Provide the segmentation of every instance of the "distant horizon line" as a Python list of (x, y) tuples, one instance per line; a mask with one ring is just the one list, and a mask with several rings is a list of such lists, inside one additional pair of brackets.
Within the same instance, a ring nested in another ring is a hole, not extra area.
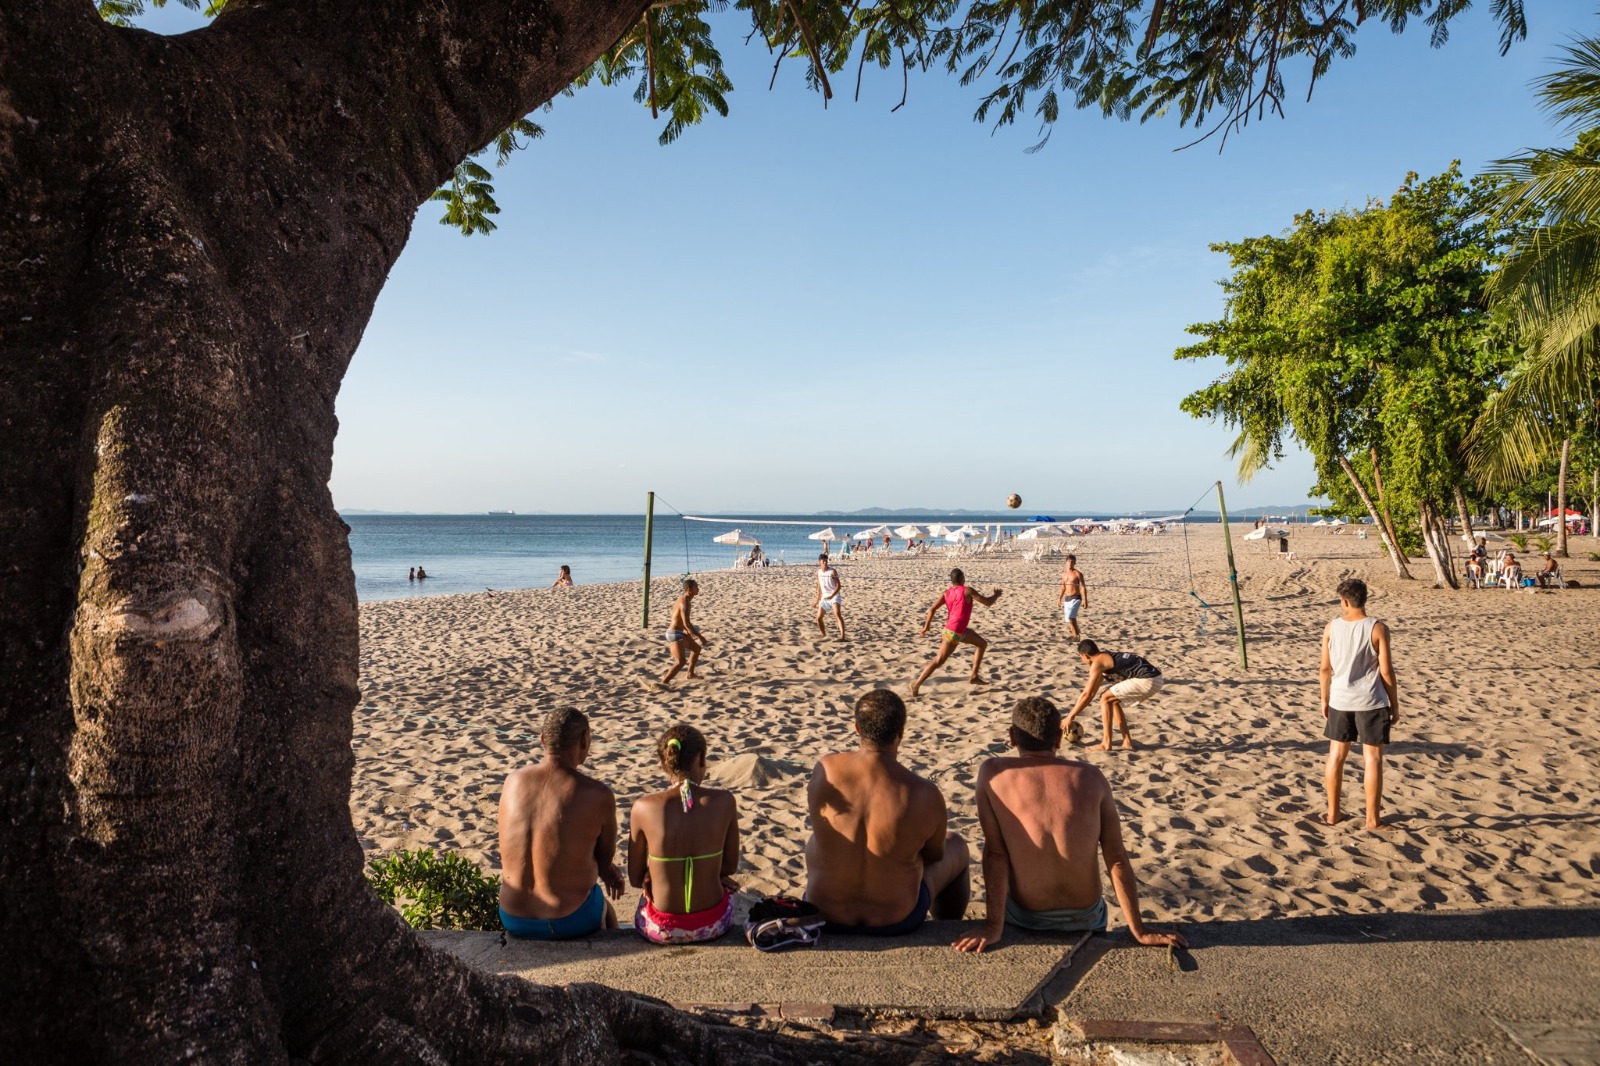
[[(1072, 517), (1101, 517), (1191, 514), (1221, 516), (1217, 509), (1197, 508), (1187, 511), (1175, 508), (1107, 509), (1027, 508), (1010, 511), (1002, 509), (944, 508), (911, 507), (903, 508), (872, 507), (853, 510), (771, 510), (753, 509), (700, 511), (701, 516), (722, 518), (751, 517), (901, 517), (964, 515), (987, 516), (1025, 522), (1033, 520), (1031, 515), (1052, 514), (1054, 521), (1068, 521)], [(432, 517), (644, 517), (644, 511), (562, 511), (540, 510), (518, 511), (500, 510), (443, 511), (394, 510), (359, 508), (335, 508), (339, 514), (355, 516)], [(1266, 513), (1295, 515), (1328, 506), (1326, 502), (1313, 502), (1290, 505), (1280, 504), (1244, 506), (1230, 512), (1240, 514)], [(658, 512), (658, 517), (669, 518), (680, 512)], [(1022, 517), (1026, 510), (1031, 517)]]

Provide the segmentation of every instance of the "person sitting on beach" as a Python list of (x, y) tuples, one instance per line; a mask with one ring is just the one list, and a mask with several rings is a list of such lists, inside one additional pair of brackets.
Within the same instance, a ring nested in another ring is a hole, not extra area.
[(859, 750), (825, 755), (815, 766), (808, 786), (808, 809), (813, 831), (805, 849), (807, 880), (805, 898), (818, 907), (834, 932), (882, 936), (904, 935), (920, 927), (931, 909), (935, 918), (963, 918), (970, 892), (967, 846), (961, 835), (948, 831), (945, 801), (937, 787), (903, 766), (896, 757), (906, 724), (906, 704), (892, 691), (880, 689), (867, 692), (856, 701), (854, 720)]
[(572, 577), (569, 565), (561, 565), (559, 569), (559, 573), (557, 578), (550, 588), (552, 589), (560, 587), (572, 587), (574, 583)]
[(1118, 810), (1105, 776), (1090, 763), (1060, 758), (1062, 716), (1051, 700), (1035, 697), (1015, 703), (1008, 738), (1017, 755), (989, 758), (980, 765), (976, 781), (976, 802), (983, 835), (982, 863), (986, 892), (987, 919), (980, 933), (959, 938), (953, 945), (957, 950), (980, 952), (1001, 942), (1005, 923), (1033, 931), (1105, 933), (1107, 913), (1096, 857), (1101, 853), (1130, 933), (1140, 945), (1187, 947), (1181, 934), (1152, 932), (1143, 925), (1136, 878), (1124, 848)]
[(1559, 566), (1550, 552), (1543, 552), (1543, 567), (1534, 575), (1541, 588), (1548, 587), (1559, 582)]
[(672, 664), (659, 682), (663, 687), (667, 686), (680, 670), (687, 664), (687, 678), (691, 679), (695, 677), (694, 669), (705, 641), (699, 630), (690, 620), (690, 604), (699, 591), (698, 583), (692, 579), (686, 579), (683, 583), (683, 592), (674, 605), (666, 638), (672, 657)]
[(514, 937), (551, 941), (586, 936), (602, 928), (617, 928), (617, 918), (601, 889), (617, 900), (624, 886), (621, 872), (613, 862), (618, 834), (615, 797), (609, 788), (578, 770), (590, 752), (591, 734), (586, 716), (573, 708), (549, 712), (539, 736), (546, 755), (540, 763), (513, 771), (506, 779), (499, 805), (499, 846), (502, 866), (499, 911), (503, 927)]
[(824, 553), (819, 556), (817, 573), (817, 596), (814, 604), (815, 614), (815, 621), (822, 635), (826, 637), (825, 613), (831, 609), (839, 628), (839, 640), (843, 642), (846, 638), (845, 627), (842, 616), (842, 592), (839, 572), (831, 567), (828, 555)]
[(946, 611), (946, 621), (938, 652), (909, 688), (908, 694), (911, 699), (917, 698), (920, 687), (936, 669), (945, 663), (960, 644), (968, 644), (976, 648), (969, 678), (969, 684), (978, 685), (986, 683), (978, 674), (988, 642), (969, 627), (974, 601), (988, 607), (993, 605), (1003, 592), (999, 587), (986, 596), (966, 588), (963, 570), (956, 568), (949, 573), (950, 587), (929, 607), (920, 635), (927, 635), (935, 615), (942, 606)]
[(641, 797), (632, 807), (628, 867), (630, 884), (643, 890), (634, 921), (635, 930), (649, 941), (666, 944), (712, 940), (728, 932), (735, 911), (732, 893), (739, 887), (730, 877), (738, 868), (741, 856), (736, 801), (730, 792), (700, 785), (707, 772), (707, 742), (702, 732), (681, 722), (668, 728), (657, 743), (658, 760), (673, 784), (667, 789)]
[(768, 563), (759, 544), (752, 547), (747, 560), (747, 566), (751, 567), (764, 566)]
[(1103, 681), (1112, 682), (1101, 695), (1103, 726), (1103, 740), (1097, 750), (1111, 750), (1113, 725), (1121, 732), (1123, 750), (1131, 750), (1135, 747), (1125, 719), (1124, 706), (1143, 702), (1160, 691), (1164, 683), (1161, 672), (1141, 656), (1130, 652), (1102, 652), (1093, 640), (1083, 640), (1078, 643), (1078, 656), (1090, 669), (1082, 694), (1066, 717), (1065, 726), (1070, 730)]
[(1521, 587), (1522, 573), (1520, 564), (1516, 559), (1513, 553), (1508, 549), (1502, 557), (1500, 579), (1505, 588), (1514, 590)]

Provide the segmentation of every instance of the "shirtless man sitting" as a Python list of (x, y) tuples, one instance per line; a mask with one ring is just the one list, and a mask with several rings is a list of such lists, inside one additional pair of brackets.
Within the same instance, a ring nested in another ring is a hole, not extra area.
[(617, 920), (611, 905), (605, 901), (599, 880), (614, 901), (622, 894), (624, 876), (613, 862), (618, 830), (615, 799), (609, 788), (578, 770), (590, 752), (591, 736), (586, 716), (577, 710), (553, 710), (544, 721), (539, 738), (546, 753), (541, 763), (512, 771), (505, 782), (499, 808), (499, 841), (502, 869), (499, 907), (502, 924), (512, 936), (550, 941), (586, 936), (602, 928), (616, 928)]
[(968, 847), (960, 835), (947, 831), (946, 804), (938, 788), (901, 765), (896, 756), (906, 722), (905, 703), (890, 690), (873, 690), (858, 698), (854, 714), (859, 750), (825, 755), (815, 767), (809, 783), (808, 808), (814, 832), (806, 845), (807, 881), (806, 898), (820, 909), (833, 933), (892, 936), (913, 932), (923, 923), (931, 907), (935, 919), (963, 918), (970, 893)]
[(1123, 845), (1119, 815), (1108, 783), (1102, 773), (1089, 763), (1063, 759), (1057, 754), (1062, 738), (1062, 714), (1049, 700), (1037, 697), (1019, 701), (1013, 708), (1009, 739), (1017, 755), (987, 759), (980, 767), (976, 784), (978, 812), (984, 838), (982, 862), (986, 888), (987, 920), (980, 934), (963, 937), (952, 944), (957, 950), (978, 952), (1001, 941), (1005, 923), (1033, 931), (1105, 932), (1107, 915), (1096, 859), (1097, 850), (1102, 855), (1131, 935), (1142, 945), (1187, 947), (1182, 935), (1147, 930), (1139, 910), (1138, 885)]

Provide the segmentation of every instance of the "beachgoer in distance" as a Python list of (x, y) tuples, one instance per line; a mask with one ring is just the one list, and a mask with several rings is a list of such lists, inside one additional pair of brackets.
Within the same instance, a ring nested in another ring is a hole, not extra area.
[(1017, 754), (988, 759), (980, 765), (976, 783), (976, 801), (983, 834), (982, 864), (986, 889), (987, 919), (980, 934), (964, 936), (952, 944), (957, 950), (980, 952), (1001, 942), (1005, 923), (1029, 930), (1060, 932), (1105, 932), (1107, 915), (1096, 858), (1101, 854), (1131, 935), (1142, 945), (1187, 947), (1181, 934), (1152, 932), (1143, 925), (1136, 879), (1124, 847), (1118, 811), (1105, 776), (1089, 763), (1059, 757), (1063, 723), (1059, 710), (1047, 698), (1033, 697), (1015, 703), (1008, 737)]
[(758, 544), (751, 548), (747, 562), (747, 566), (752, 567), (767, 565), (767, 561), (760, 545)]
[(969, 644), (976, 649), (968, 682), (977, 685), (987, 683), (978, 675), (987, 643), (979, 634), (969, 628), (974, 601), (988, 607), (993, 605), (1003, 592), (998, 587), (987, 596), (967, 588), (963, 571), (956, 567), (949, 573), (950, 587), (929, 607), (920, 635), (927, 635), (938, 610), (942, 607), (946, 610), (946, 620), (937, 654), (911, 685), (908, 694), (910, 698), (917, 698), (920, 687), (936, 669), (945, 663), (960, 644)]
[(425, 580), (428, 576), (422, 566), (418, 566), (416, 569), (416, 576), (418, 580)]
[(842, 593), (839, 572), (831, 566), (828, 555), (824, 553), (819, 556), (817, 573), (817, 596), (814, 604), (815, 614), (815, 621), (821, 633), (826, 637), (825, 612), (831, 609), (839, 627), (839, 640), (843, 642), (846, 638), (845, 626), (842, 616)]
[(707, 770), (705, 737), (694, 727), (679, 723), (668, 728), (657, 743), (658, 758), (672, 783), (668, 789), (641, 797), (631, 808), (628, 867), (630, 884), (643, 890), (634, 921), (636, 931), (656, 943), (682, 943), (715, 939), (729, 930), (735, 910), (731, 893), (739, 888), (730, 876), (739, 868), (740, 852), (737, 803), (729, 791), (701, 786)]
[(614, 861), (618, 830), (615, 797), (610, 789), (579, 770), (591, 750), (591, 734), (586, 716), (573, 708), (549, 712), (539, 736), (546, 755), (540, 763), (515, 770), (506, 778), (499, 805), (498, 827), (502, 872), (498, 909), (503, 926), (512, 936), (544, 940), (567, 939), (618, 926), (616, 917), (601, 888), (614, 900), (622, 894), (623, 878)]
[(967, 844), (958, 834), (948, 831), (946, 804), (938, 788), (903, 766), (896, 757), (906, 723), (905, 703), (892, 691), (877, 688), (856, 700), (854, 722), (859, 750), (825, 755), (814, 768), (808, 787), (808, 809), (813, 830), (805, 850), (807, 877), (806, 898), (820, 909), (831, 931), (869, 935), (904, 935), (921, 926), (931, 907), (934, 918), (951, 919), (963, 917), (970, 893)]
[(692, 579), (686, 579), (683, 583), (683, 592), (674, 604), (666, 639), (672, 658), (672, 664), (660, 681), (661, 686), (667, 686), (675, 675), (687, 665), (687, 679), (695, 678), (694, 669), (705, 641), (699, 630), (690, 620), (690, 604), (699, 591), (698, 583)]
[(1160, 691), (1164, 683), (1161, 672), (1143, 657), (1131, 652), (1102, 652), (1093, 640), (1081, 640), (1078, 645), (1079, 658), (1089, 667), (1089, 674), (1082, 693), (1065, 720), (1065, 727), (1070, 729), (1104, 681), (1111, 682), (1101, 695), (1103, 727), (1103, 740), (1097, 750), (1112, 750), (1113, 723), (1121, 733), (1123, 750), (1132, 750), (1135, 746), (1127, 726), (1124, 707), (1145, 701)]
[(1381, 818), (1382, 760), (1384, 746), (1390, 742), (1391, 729), (1398, 716), (1398, 702), (1388, 626), (1366, 615), (1367, 585), (1353, 577), (1338, 584), (1336, 591), (1341, 603), (1341, 616), (1330, 621), (1323, 633), (1319, 679), (1326, 738), (1331, 742), (1324, 776), (1329, 807), (1323, 822), (1332, 826), (1342, 818), (1341, 797), (1343, 768), (1352, 743), (1359, 740), (1363, 747), (1366, 829), (1387, 829)]
[(416, 567), (411, 567), (408, 571), (408, 581), (415, 581), (416, 577)]
[(1062, 609), (1064, 618), (1069, 627), (1074, 640), (1082, 639), (1077, 619), (1080, 611), (1087, 606), (1087, 591), (1085, 577), (1076, 567), (1076, 556), (1070, 553), (1066, 558), (1066, 567), (1063, 572), (1058, 597), (1058, 608)]
[(1540, 587), (1548, 587), (1556, 582), (1559, 572), (1558, 565), (1550, 552), (1543, 552), (1543, 567), (1534, 575)]
[(559, 569), (559, 573), (557, 578), (550, 588), (552, 589), (560, 587), (572, 587), (574, 584), (569, 565), (561, 565)]

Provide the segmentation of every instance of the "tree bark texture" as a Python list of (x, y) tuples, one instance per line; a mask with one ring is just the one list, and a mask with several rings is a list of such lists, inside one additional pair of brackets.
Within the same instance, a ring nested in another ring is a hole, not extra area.
[(1436, 588), (1459, 588), (1459, 583), (1453, 569), (1453, 561), (1448, 539), (1448, 529), (1439, 510), (1430, 499), (1419, 500), (1419, 518), (1425, 549), (1435, 570)]
[(1474, 539), (1475, 532), (1472, 520), (1471, 511), (1464, 493), (1460, 487), (1456, 486), (1453, 490), (1453, 495), (1463, 530), (1463, 534), (1467, 543), (1471, 543)]
[[(172, 38), (104, 25), (88, 0), (7, 0), (0, 8), (0, 468), (0, 840), (5, 914), (0, 926), (0, 1042), (9, 1061), (155, 1063), (617, 1061), (624, 1047), (647, 1047), (674, 1061), (798, 1061), (830, 1057), (757, 1034), (711, 1027), (658, 1004), (589, 985), (555, 989), (484, 977), (425, 947), (368, 889), (349, 813), (352, 714), (357, 698), (357, 611), (345, 529), (328, 494), (338, 385), (420, 205), (463, 157), (558, 91), (638, 19), (646, 0), (389, 0), (375, 4), (234, 0), (209, 28)], [(907, 1059), (906, 1050), (836, 1045), (863, 1060)]]
[(1384, 524), (1371, 497), (1348, 458), (1341, 456), (1338, 462), (1365, 506), (1384, 545), (1388, 550), (1398, 576), (1405, 579), (1412, 579), (1406, 560), (1390, 528)]
[[(1398, 533), (1394, 525), (1392, 515), (1386, 499), (1380, 470), (1379, 452), (1375, 446), (1369, 450), (1377, 502), (1377, 520), (1381, 522), (1388, 535), (1388, 543), (1397, 547), (1399, 543)], [(1405, 555), (1401, 554), (1400, 558), (1405, 559)]]
[(1567, 484), (1571, 443), (1571, 437), (1563, 439), (1557, 485), (1556, 521), (1556, 556), (1564, 558), (1568, 558), (1568, 533), (1566, 517), (1567, 509)]

